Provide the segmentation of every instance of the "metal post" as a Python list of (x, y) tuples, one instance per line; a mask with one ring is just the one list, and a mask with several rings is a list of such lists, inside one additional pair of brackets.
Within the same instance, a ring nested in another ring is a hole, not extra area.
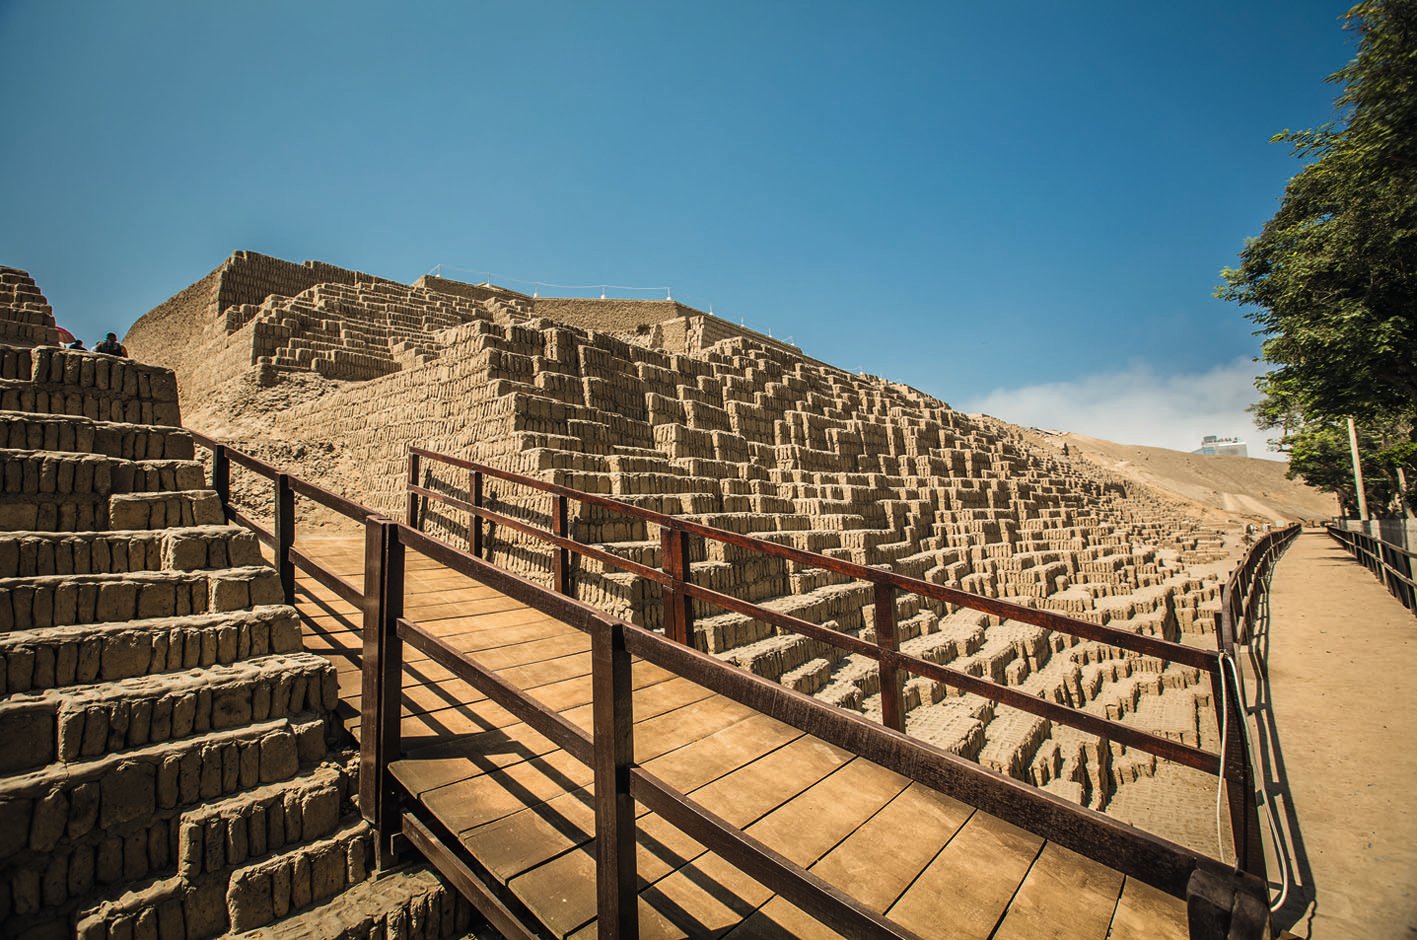
[(404, 582), (404, 548), (398, 537), (398, 525), (388, 520), (371, 516), (366, 522), (363, 611), (363, 649), (361, 669), (360, 774), (360, 806), (363, 817), (377, 830), (376, 863), (381, 870), (394, 865), (393, 840), (400, 830), (398, 801), (387, 766), (401, 755), (402, 646), (397, 634), (397, 623), (403, 612)]
[(661, 530), (661, 567), (672, 580), (670, 584), (662, 586), (664, 628), (666, 636), (673, 641), (686, 645), (691, 645), (693, 618), (692, 598), (681, 587), (691, 578), (688, 537), (687, 533), (669, 526), (663, 526)]
[[(569, 549), (558, 546), (555, 557), (555, 588), (558, 593), (569, 595), (573, 593), (570, 565), (571, 565), (571, 553)], [(556, 495), (553, 517), (553, 530), (556, 535), (565, 538), (569, 537), (568, 497), (564, 495)]]
[(410, 452), (408, 460), (407, 475), (408, 488), (406, 492), (406, 522), (409, 527), (421, 531), (420, 520), (420, 497), (411, 488), (419, 485), (420, 471), (420, 455)]
[(638, 937), (635, 804), (630, 794), (630, 771), (633, 764), (633, 723), (631, 658), (625, 646), (623, 628), (615, 623), (597, 622), (592, 633), (593, 761), (595, 805), (598, 936), (603, 939)]
[[(484, 554), (483, 529), (483, 523), (481, 517), (470, 513), (470, 549), (475, 558), (483, 558)], [(481, 471), (472, 471), (470, 502), (475, 508), (483, 508), (483, 475)]]
[(874, 614), (876, 642), (881, 654), (879, 662), (879, 673), (882, 719), (883, 725), (897, 731), (905, 731), (905, 712), (903, 690), (903, 677), (892, 656), (898, 649), (896, 597), (895, 586), (879, 582), (875, 586)]
[(288, 604), (293, 604), (295, 596), (295, 569), (289, 554), (295, 540), (294, 495), (288, 474), (278, 473), (275, 479), (274, 538), (275, 562), (284, 598)]

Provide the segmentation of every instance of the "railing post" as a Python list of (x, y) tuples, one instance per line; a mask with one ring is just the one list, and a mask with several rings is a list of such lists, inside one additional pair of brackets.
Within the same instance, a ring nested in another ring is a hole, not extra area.
[(635, 804), (630, 794), (630, 773), (633, 762), (633, 721), (631, 659), (625, 645), (623, 628), (614, 622), (596, 622), (592, 633), (593, 763), (595, 805), (598, 936), (603, 939), (638, 937)]
[(211, 488), (218, 496), (224, 517), (230, 502), (230, 462), (226, 446), (222, 444), (215, 444), (212, 449), (211, 482)]
[(670, 584), (662, 587), (664, 629), (667, 638), (684, 645), (691, 645), (693, 618), (692, 598), (681, 587), (689, 581), (691, 574), (688, 533), (665, 524), (661, 530), (661, 567), (672, 580)]
[(874, 594), (874, 614), (876, 641), (880, 653), (879, 670), (882, 722), (887, 727), (897, 731), (905, 731), (905, 712), (903, 690), (903, 677), (892, 655), (898, 651), (896, 589), (891, 584), (876, 582)]
[(402, 644), (397, 635), (397, 623), (402, 614), (404, 591), (404, 548), (398, 537), (398, 525), (388, 520), (371, 516), (366, 522), (364, 578), (360, 738), (360, 806), (363, 817), (377, 830), (376, 863), (383, 870), (394, 864), (393, 839), (399, 830), (399, 806), (387, 765), (401, 754)]
[(412, 489), (413, 486), (419, 485), (420, 471), (420, 455), (411, 451), (408, 458), (406, 500), (406, 522), (409, 527), (421, 531), (419, 514), (420, 498)]
[[(555, 568), (555, 588), (558, 593), (569, 595), (573, 593), (570, 565), (571, 565), (571, 552), (567, 548), (557, 546)], [(555, 498), (553, 517), (553, 533), (565, 539), (569, 536), (569, 501), (567, 496), (558, 494)]]
[(283, 594), (287, 604), (294, 604), (295, 570), (289, 553), (295, 541), (294, 493), (291, 487), (289, 474), (279, 473), (275, 479), (274, 534), (274, 549), (276, 566)]
[[(475, 514), (470, 514), (469, 522), (470, 532), (470, 550), (474, 557), (483, 558), (483, 523), (481, 517)], [(483, 473), (479, 471), (472, 471), (470, 489), (470, 501), (473, 506), (479, 509), (483, 508)]]

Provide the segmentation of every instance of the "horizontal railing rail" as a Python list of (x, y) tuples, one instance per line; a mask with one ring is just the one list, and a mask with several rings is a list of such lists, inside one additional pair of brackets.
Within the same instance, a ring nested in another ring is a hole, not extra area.
[[(362, 523), (375, 513), (367, 507), (301, 478), (283, 473), (273, 465), (198, 432), (189, 431), (196, 443), (212, 452), (211, 485), (220, 498), (227, 518), (253, 532), (261, 542), (273, 548), (276, 566), (288, 602), (293, 602), (294, 570), (299, 569), (349, 603), (360, 603), (364, 594), (361, 588), (325, 569), (306, 553), (295, 547), (294, 496), (298, 494), (352, 520)], [(230, 468), (232, 462), (272, 481), (274, 518), (272, 527), (268, 528), (231, 503)]]
[[(914, 594), (1089, 639), (1218, 674), (1219, 665), (1214, 653), (1057, 614), (992, 599), (892, 572), (757, 538), (727, 531), (548, 482), (420, 448), (411, 449), (409, 498), (437, 502), (469, 513), (478, 523), (492, 522), (571, 553), (635, 574), (668, 588), (667, 605), (676, 604), (675, 594), (719, 607), (876, 661), (881, 672), (883, 722), (896, 730), (904, 730), (903, 674), (921, 676), (1213, 775), (1221, 773), (1220, 755), (1063, 704), (1054, 702), (900, 651), (895, 640), (895, 591)], [(877, 594), (875, 606), (876, 643), (693, 583), (680, 533), (695, 535), (872, 583)], [(661, 526), (663, 555), (677, 563), (678, 572), (653, 568), (479, 504), (414, 482), (419, 478), (419, 460), (428, 460), (556, 496), (558, 518), (565, 514), (564, 502), (572, 499)], [(666, 627), (687, 625), (687, 603), (666, 612)], [(688, 643), (687, 630), (666, 629), (677, 640)], [(410, 522), (420, 519), (415, 503), (410, 502)]]
[[(1214, 673), (1218, 670), (1214, 655), (1193, 647), (1122, 630), (933, 583), (885, 569), (853, 563), (811, 551), (721, 529), (647, 509), (606, 496), (582, 492), (560, 485), (420, 448), (410, 448), (411, 455), (462, 468), (482, 475), (620, 513), (664, 527), (867, 581), (1036, 626), (1114, 645), (1140, 654), (1172, 661)], [(486, 519), (494, 518), (505, 525), (508, 515), (419, 486), (416, 495), (449, 503)], [(541, 539), (553, 533), (513, 519), (515, 529)], [(590, 546), (567, 539), (556, 543), (579, 552)], [(613, 555), (614, 563), (629, 571), (634, 562)], [(651, 568), (645, 576), (664, 584), (663, 573)]]
[(1417, 554), (1406, 547), (1367, 533), (1345, 529), (1328, 523), (1325, 528), (1358, 562), (1368, 568), (1405, 607), (1417, 613)]
[[(508, 936), (531, 936), (512, 897), (476, 876), (458, 844), (399, 784), (390, 767), (402, 751), (401, 710), (404, 646), (412, 647), (593, 770), (598, 911), (601, 937), (635, 935), (637, 918), (634, 802), (640, 803), (831, 928), (849, 936), (906, 938), (914, 935), (666, 784), (633, 761), (632, 657), (643, 659), (798, 729), (1182, 898), (1192, 873), (1216, 866), (1213, 859), (904, 734), (902, 707), (882, 725), (741, 669), (688, 645), (694, 599), (747, 613), (874, 659), (885, 673), (922, 675), (1211, 773), (1230, 773), (1229, 755), (1217, 755), (1042, 699), (900, 652), (894, 639), (896, 591), (912, 592), (1201, 668), (1215, 679), (1222, 674), (1215, 654), (961, 591), (717, 529), (454, 458), (444, 461), (471, 472), (466, 500), (420, 484), (417, 461), (438, 456), (416, 448), (407, 480), (407, 522), (399, 522), (203, 435), (193, 436), (212, 453), (212, 481), (231, 519), (249, 527), (272, 546), (288, 599), (293, 601), (296, 568), (362, 611), (360, 774), (360, 810), (376, 829), (379, 865), (390, 864), (399, 836), (425, 853)], [(591, 735), (404, 614), (406, 551), (414, 551), (590, 636), (593, 726)], [(687, 542), (690, 533), (860, 578), (874, 585), (877, 634), (875, 643), (739, 600), (692, 583)], [(665, 634), (627, 623), (574, 598), (573, 554), (642, 576), (665, 588)], [(662, 526), (663, 568), (653, 568), (571, 538), (567, 508), (570, 498), (629, 513)], [(355, 586), (294, 545), (297, 494), (364, 525), (363, 585)], [(556, 551), (553, 591), (486, 560), (483, 520), (543, 540)], [(549, 531), (483, 505), (484, 478), (523, 482), (558, 497)], [(275, 519), (269, 530), (230, 504), (230, 464), (234, 463), (272, 481)], [(436, 501), (471, 513), (467, 551), (419, 529), (419, 502)]]

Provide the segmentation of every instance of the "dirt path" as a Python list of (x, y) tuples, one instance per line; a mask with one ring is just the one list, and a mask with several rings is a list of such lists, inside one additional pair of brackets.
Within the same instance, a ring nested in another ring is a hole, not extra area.
[[(1305, 533), (1278, 564), (1272, 587), (1272, 635), (1261, 637), (1256, 649), (1268, 662), (1268, 688), (1249, 677), (1269, 780), (1287, 780), (1288, 787), (1270, 785), (1300, 881), (1277, 916), (1277, 924), (1307, 938), (1417, 938), (1417, 786), (1417, 620), (1325, 533)], [(1271, 861), (1271, 881), (1279, 868)]]

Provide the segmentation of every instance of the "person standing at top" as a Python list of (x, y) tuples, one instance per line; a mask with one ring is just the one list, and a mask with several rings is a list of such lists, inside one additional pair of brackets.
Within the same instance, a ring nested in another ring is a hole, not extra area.
[(103, 341), (95, 346), (94, 351), (100, 353), (127, 358), (128, 354), (126, 348), (118, 341), (115, 333), (109, 331)]
[(76, 338), (66, 347), (71, 350), (87, 351), (82, 339)]

